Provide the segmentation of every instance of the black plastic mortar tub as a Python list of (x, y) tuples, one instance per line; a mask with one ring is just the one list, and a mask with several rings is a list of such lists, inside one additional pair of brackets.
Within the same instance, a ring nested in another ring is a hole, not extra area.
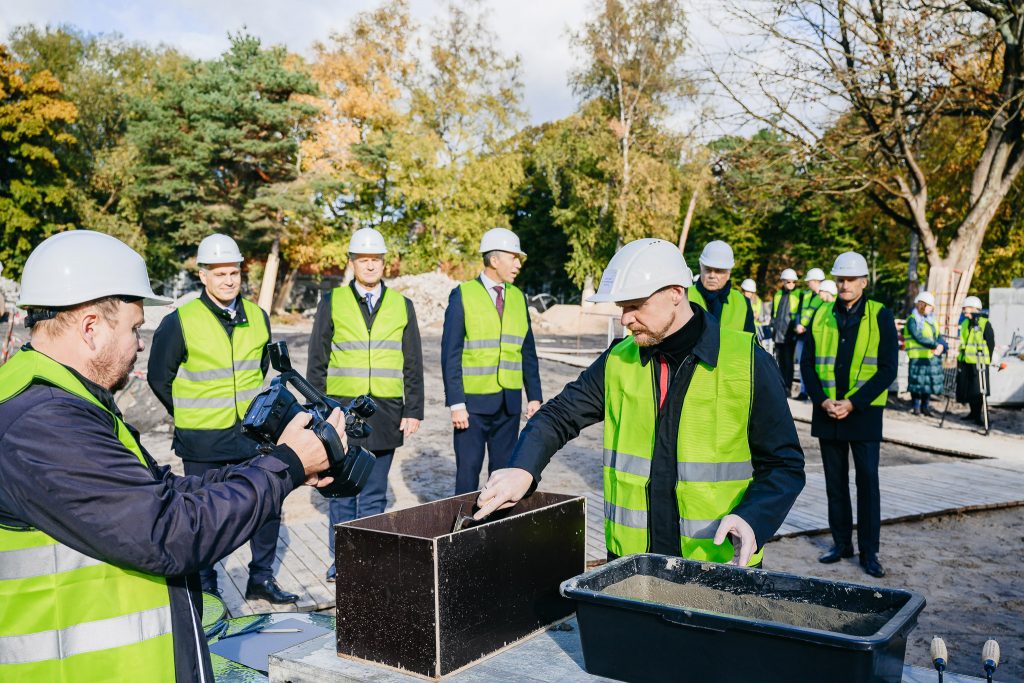
[[(834, 683), (901, 682), (907, 638), (926, 602), (922, 596), (908, 591), (852, 584), (650, 554), (623, 557), (562, 583), (561, 594), (577, 601), (577, 614), (586, 670), (591, 674), (625, 681), (752, 682), (828, 681)], [(698, 584), (718, 591), (814, 604), (862, 614), (894, 613), (873, 635), (853, 635), (609, 595), (602, 592), (606, 587), (635, 575), (656, 577), (680, 584)]]

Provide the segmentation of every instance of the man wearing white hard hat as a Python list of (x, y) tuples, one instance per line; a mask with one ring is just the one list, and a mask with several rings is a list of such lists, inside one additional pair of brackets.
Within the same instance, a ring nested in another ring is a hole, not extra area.
[(478, 518), (513, 504), (534, 489), (552, 456), (586, 427), (603, 421), (605, 539), (609, 557), (648, 552), (754, 567), (761, 562), (763, 545), (780, 527), (804, 484), (803, 455), (773, 359), (756, 344), (752, 334), (722, 328), (715, 318), (686, 298), (693, 278), (676, 245), (660, 239), (640, 239), (626, 245), (610, 260), (593, 301), (614, 302), (622, 307), (622, 323), (632, 334), (616, 342), (543, 408), (524, 428), (508, 468), (494, 472), (478, 499)]
[(772, 309), (772, 321), (774, 350), (787, 396), (791, 390), (794, 377), (794, 362), (797, 337), (796, 328), (802, 313), (803, 293), (796, 288), (798, 279), (796, 271), (790, 268), (785, 268), (780, 275), (780, 287), (773, 296)]
[(770, 322), (769, 312), (770, 312), (767, 302), (762, 301), (757, 294), (757, 286), (755, 280), (748, 278), (742, 281), (740, 288), (743, 295), (749, 302), (754, 316), (755, 327), (759, 341), (763, 341), (764, 337), (764, 326)]
[(330, 498), (328, 506), (328, 531), (329, 563), (326, 580), (335, 581), (334, 526), (344, 522), (381, 513), (385, 510), (388, 476), (395, 450), (403, 445), (404, 438), (416, 433), (424, 415), (424, 387), (421, 343), (415, 310), (411, 300), (382, 282), (387, 247), (383, 235), (374, 228), (363, 228), (353, 232), (347, 249), (355, 278), (346, 286), (339, 286), (324, 294), (318, 306), (309, 343), (307, 378), (316, 388), (344, 403), (363, 395), (372, 397), (379, 409), (367, 421), (373, 431), (360, 445), (375, 454), (377, 462), (359, 495)]
[[(259, 392), (270, 366), (267, 345), (271, 340), (268, 315), (254, 303), (240, 296), (243, 258), (235, 241), (227, 235), (213, 234), (201, 240), (196, 254), (202, 288), (199, 296), (165, 317), (154, 334), (147, 378), (154, 393), (174, 420), (173, 448), (187, 475), (202, 476), (208, 471), (248, 460), (257, 454), (257, 444), (241, 433), (241, 421), (252, 400)], [(252, 537), (246, 599), (264, 599), (278, 604), (297, 601), (298, 594), (283, 591), (274, 579), (273, 572), (281, 519), (272, 516)], [(216, 569), (211, 565), (200, 570), (203, 591), (221, 596)]]
[(980, 373), (984, 373), (986, 382), (984, 387), (988, 388), (988, 370), (995, 344), (994, 331), (988, 317), (984, 314), (981, 300), (976, 296), (968, 296), (963, 300), (960, 330), (960, 347), (957, 358), (957, 378), (956, 399), (958, 403), (970, 405), (970, 412), (964, 419), (971, 421), (978, 425), (984, 425), (982, 413), (983, 405), (981, 380)]
[[(816, 267), (810, 269), (804, 277), (809, 289), (801, 291), (800, 317), (795, 329), (797, 336), (795, 358), (798, 364), (801, 357), (805, 338), (812, 319), (816, 311), (821, 305), (823, 300), (820, 296), (820, 287), (825, 278), (823, 270)], [(802, 375), (800, 381), (800, 389), (797, 399), (803, 401), (807, 399), (806, 387)]]
[(441, 350), (442, 371), (446, 400), (451, 412), (457, 468), (455, 494), (477, 491), (486, 450), (489, 473), (506, 466), (518, 435), (524, 388), (527, 398), (526, 418), (530, 418), (540, 408), (542, 397), (538, 362), (525, 296), (513, 283), (525, 260), (518, 236), (507, 228), (494, 228), (484, 233), (479, 247), (484, 267), (479, 277), (463, 283), (452, 291), (445, 314)]
[[(152, 292), (143, 258), (122, 242), (107, 235), (83, 230), (60, 233), (44, 241), (31, 252), (22, 275), (20, 307), (27, 309), (32, 341), (0, 368), (0, 593), (0, 681), (214, 681), (214, 675), (200, 618), (203, 606), (197, 570), (227, 556), (280, 511), (286, 495), (328, 467), (327, 455), (317, 436), (303, 427), (309, 415), (298, 415), (287, 427), (280, 443), (268, 454), (197, 477), (174, 475), (167, 466), (158, 466), (140, 442), (138, 432), (124, 423), (113, 393), (126, 384), (142, 344), (143, 307), (170, 303)], [(341, 413), (337, 410), (328, 421), (343, 434)]]
[(733, 252), (730, 246), (723, 241), (715, 240), (707, 244), (699, 257), (700, 271), (700, 278), (689, 291), (689, 300), (705, 309), (719, 320), (721, 327), (754, 333), (755, 327), (753, 311), (749, 301), (741, 293), (730, 286), (731, 271), (735, 264)]
[(826, 279), (822, 282), (817, 295), (826, 303), (834, 302), (838, 293), (837, 285), (835, 281)]
[(944, 377), (941, 359), (946, 347), (933, 313), (935, 304), (934, 296), (930, 292), (920, 291), (915, 300), (915, 308), (907, 319), (904, 328), (904, 344), (909, 359), (908, 376), (908, 390), (912, 397), (912, 414), (929, 416), (933, 414), (929, 404), (931, 394), (942, 394), (944, 387)]
[(878, 471), (883, 418), (889, 387), (896, 378), (898, 365), (898, 340), (892, 311), (865, 296), (869, 272), (866, 260), (859, 253), (847, 252), (838, 256), (831, 270), (838, 288), (838, 301), (822, 304), (814, 315), (801, 360), (801, 369), (813, 406), (811, 435), (819, 439), (825, 476), (829, 523), (834, 546), (818, 560), (826, 565), (853, 556), (853, 521), (849, 490), (849, 458), (852, 453), (856, 473), (857, 495), (857, 543), (860, 563), (865, 572), (874, 577), (884, 576), (884, 570), (879, 560), (880, 507)]

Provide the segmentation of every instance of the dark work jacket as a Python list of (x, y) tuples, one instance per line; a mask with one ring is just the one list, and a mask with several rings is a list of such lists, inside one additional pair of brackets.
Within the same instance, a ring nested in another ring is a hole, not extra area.
[[(422, 420), (424, 416), (424, 386), (421, 341), (414, 306), (408, 298), (403, 296), (407, 310), (408, 323), (403, 333), (402, 345), (404, 360), (403, 368), (404, 398), (373, 398), (379, 409), (367, 422), (374, 429), (366, 441), (352, 440), (371, 451), (395, 449), (403, 445), (403, 435), (399, 428), (401, 419), (406, 417)], [(326, 393), (327, 372), (334, 332), (332, 312), (332, 290), (324, 293), (318, 306), (310, 338), (307, 366), (307, 379), (319, 390)], [(372, 314), (367, 309), (365, 300), (356, 292), (354, 281), (350, 284), (366, 325), (369, 330), (380, 308), (380, 301), (376, 301)], [(346, 403), (354, 397), (336, 397)], [(381, 283), (381, 299), (386, 288), (385, 284)]]
[[(883, 307), (876, 316), (880, 336), (877, 372), (859, 391), (849, 398), (854, 406), (854, 411), (843, 420), (835, 420), (827, 415), (821, 405), (827, 399), (815, 366), (816, 349), (813, 334), (805, 335), (803, 351), (800, 361), (801, 376), (813, 405), (812, 420), (812, 436), (827, 440), (850, 441), (882, 441), (884, 407), (870, 405), (872, 400), (882, 391), (888, 389), (896, 379), (898, 368), (898, 339), (893, 315), (888, 308)], [(853, 355), (861, 319), (864, 314), (866, 297), (862, 298), (848, 311), (840, 300), (832, 309), (840, 329), (840, 339), (836, 356), (837, 399), (846, 398)], [(823, 306), (816, 312), (815, 316), (824, 314)]]
[[(176, 681), (200, 681), (200, 665), (206, 681), (213, 682), (210, 658), (201, 627), (202, 603), (197, 569), (215, 563), (241, 545), (270, 518), (279, 516), (285, 496), (304, 481), (302, 464), (290, 448), (278, 445), (271, 454), (205, 473), (204, 477), (175, 476), (167, 466), (159, 467), (145, 449), (146, 467), (116, 438), (113, 418), (100, 408), (51, 385), (36, 384), (0, 406), (0, 524), (10, 527), (38, 529), (77, 551), (112, 564), (167, 577), (171, 605)], [(108, 408), (118, 414), (111, 393), (79, 376), (90, 392)], [(137, 441), (140, 434), (129, 427)]]
[[(256, 455), (257, 444), (241, 434), (241, 421), (237, 419), (232, 428), (217, 430), (199, 430), (175, 428), (172, 445), (176, 454), (184, 460), (207, 462), (230, 463), (242, 462)], [(187, 360), (187, 351), (179, 315), (176, 311), (164, 317), (154, 335), (148, 363), (147, 380), (155, 395), (168, 412), (173, 417), (172, 385), (180, 365)], [(235, 326), (248, 322), (239, 296), (234, 320), (223, 308), (213, 302), (204, 288), (199, 298), (214, 314), (230, 338)], [(265, 378), (270, 366), (269, 353), (265, 347), (261, 359), (261, 371)], [(263, 312), (264, 320), (269, 334), (270, 328), (268, 316)]]
[[(804, 458), (776, 364), (764, 350), (755, 345), (752, 407), (747, 430), (753, 468), (753, 479), (743, 498), (733, 511), (752, 527), (760, 548), (781, 525), (804, 485)], [(650, 481), (651, 521), (651, 551), (679, 556), (679, 517), (674, 490), (677, 477), (676, 458), (679, 418), (696, 362), (718, 365), (720, 335), (718, 321), (691, 303), (695, 317), (684, 328), (656, 346), (641, 348), (641, 362), (646, 365), (665, 345), (670, 368), (677, 363), (669, 388), (669, 395), (659, 415)], [(553, 455), (585, 428), (604, 419), (605, 367), (609, 349), (556, 396), (543, 406), (525, 426), (513, 452), (509, 466), (525, 469), (533, 475), (535, 486)], [(695, 340), (686, 339), (690, 325), (701, 328)]]
[[(721, 321), (721, 312), (723, 307), (728, 299), (731, 289), (730, 283), (727, 281), (724, 287), (714, 292), (708, 291), (704, 286), (700, 280), (695, 282), (695, 288), (699, 291), (708, 307), (708, 312)], [(756, 332), (753, 310), (748, 299), (744, 295), (744, 299), (747, 303), (747, 308), (743, 331), (751, 333)]]
[[(450, 406), (465, 403), (469, 413), (491, 415), (503, 410), (508, 414), (519, 414), (522, 410), (522, 391), (508, 389), (492, 394), (465, 394), (462, 375), (462, 355), (466, 333), (464, 313), (460, 287), (455, 287), (451, 293), (445, 314), (441, 347), (441, 360), (446, 406)], [(543, 401), (539, 372), (539, 364), (527, 306), (527, 331), (522, 348), (522, 366), (524, 387), (528, 401)]]

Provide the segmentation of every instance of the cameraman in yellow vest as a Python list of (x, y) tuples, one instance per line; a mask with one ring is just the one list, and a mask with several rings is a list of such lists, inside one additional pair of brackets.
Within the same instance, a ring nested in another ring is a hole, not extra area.
[(528, 402), (525, 413), (528, 420), (539, 409), (542, 399), (539, 368), (525, 295), (513, 283), (525, 260), (518, 236), (506, 228), (493, 228), (483, 235), (479, 248), (485, 268), (478, 278), (463, 283), (452, 291), (445, 314), (441, 347), (442, 373), (446, 400), (451, 412), (457, 468), (455, 492), (459, 494), (477, 490), (486, 450), (490, 472), (507, 465), (518, 435), (524, 387)]
[[(199, 570), (233, 551), (280, 511), (286, 495), (304, 483), (312, 483), (327, 466), (327, 455), (315, 433), (304, 428), (310, 416), (301, 414), (288, 425), (278, 445), (268, 454), (197, 476), (175, 476), (167, 466), (158, 466), (141, 444), (138, 431), (124, 423), (113, 394), (128, 384), (138, 353), (144, 350), (141, 331), (145, 319), (143, 307), (170, 303), (152, 292), (143, 257), (114, 237), (86, 230), (73, 230), (52, 236), (36, 247), (25, 263), (18, 306), (27, 310), (32, 340), (0, 368), (0, 681), (138, 681), (157, 682), (215, 680), (203, 630)], [(345, 441), (340, 410), (328, 419)]]
[[(267, 314), (254, 303), (240, 297), (243, 258), (233, 238), (217, 233), (202, 239), (196, 255), (203, 289), (198, 296), (164, 318), (154, 336), (148, 367), (148, 384), (174, 420), (173, 450), (183, 461), (185, 475), (202, 476), (208, 471), (248, 460), (256, 455), (256, 444), (241, 433), (241, 421), (253, 398), (258, 394), (269, 367), (270, 324)], [(299, 595), (283, 591), (274, 579), (273, 570), (281, 518), (273, 516), (250, 539), (251, 558), (245, 599), (264, 599), (278, 604), (295, 602)], [(216, 570), (211, 566), (200, 571), (204, 591), (221, 596)]]
[(621, 322), (632, 334), (616, 342), (526, 424), (507, 468), (494, 471), (480, 495), (478, 518), (514, 504), (538, 485), (541, 472), (555, 453), (587, 426), (604, 421), (603, 460), (605, 537), (609, 558), (647, 552), (746, 566), (760, 565), (764, 545), (780, 527), (804, 484), (803, 455), (775, 363), (749, 333), (722, 328), (714, 317), (687, 299), (693, 276), (676, 246), (662, 239), (640, 239), (626, 245), (610, 260), (593, 301), (612, 301), (622, 307)]
[(381, 513), (385, 510), (388, 476), (395, 450), (404, 444), (404, 438), (416, 432), (424, 415), (424, 390), (421, 342), (413, 303), (397, 291), (386, 287), (382, 281), (387, 249), (383, 235), (372, 227), (354, 231), (349, 243), (348, 252), (354, 278), (349, 285), (336, 287), (323, 296), (318, 306), (310, 338), (307, 377), (313, 386), (344, 403), (362, 395), (372, 396), (378, 411), (367, 421), (373, 430), (368, 439), (359, 444), (377, 455), (374, 468), (361, 492), (355, 496), (330, 499), (328, 539), (330, 559), (326, 580), (335, 581), (334, 544), (334, 526), (343, 522)]

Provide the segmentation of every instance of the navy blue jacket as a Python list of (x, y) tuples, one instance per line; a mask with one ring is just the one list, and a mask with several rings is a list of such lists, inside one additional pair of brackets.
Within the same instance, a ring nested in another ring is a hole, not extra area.
[[(143, 447), (146, 467), (117, 439), (112, 416), (91, 403), (52, 386), (41, 384), (32, 386), (0, 406), (0, 525), (16, 528), (34, 527), (83, 554), (120, 566), (167, 577), (171, 608), (176, 681), (214, 680), (205, 638), (197, 627), (202, 611), (198, 569), (220, 560), (242, 544), (270, 518), (280, 515), (284, 497), (305, 480), (300, 460), (290, 448), (278, 445), (271, 454), (240, 464), (209, 471), (202, 477), (173, 475), (167, 466), (158, 466)], [(79, 376), (93, 395), (111, 411), (119, 414), (109, 392)], [(139, 433), (129, 427), (137, 442)]]
[[(522, 412), (522, 391), (506, 389), (498, 393), (482, 395), (467, 395), (464, 390), (462, 375), (462, 353), (466, 334), (464, 313), (460, 288), (456, 287), (451, 293), (445, 315), (441, 347), (441, 365), (447, 406), (465, 403), (470, 413), (489, 415), (497, 413), (503, 409), (510, 415)], [(527, 332), (522, 349), (523, 382), (528, 401), (543, 401), (539, 373), (539, 366), (529, 315), (527, 315)]]

